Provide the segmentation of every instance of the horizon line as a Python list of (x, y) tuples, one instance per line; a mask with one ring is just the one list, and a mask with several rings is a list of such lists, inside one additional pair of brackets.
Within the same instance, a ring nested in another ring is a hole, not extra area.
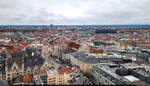
[[(80, 25), (84, 26), (91, 25), (150, 25), (150, 24), (53, 24), (51, 24), (55, 26), (56, 25), (56, 26), (59, 25), (67, 25), (65, 26), (72, 25)], [(0, 25), (1, 26), (16, 26), (14, 25), (18, 26), (29, 25), (29, 26), (32, 25), (44, 25), (42, 26), (52, 25), (50, 24), (3, 24), (5, 25), (1, 24)]]

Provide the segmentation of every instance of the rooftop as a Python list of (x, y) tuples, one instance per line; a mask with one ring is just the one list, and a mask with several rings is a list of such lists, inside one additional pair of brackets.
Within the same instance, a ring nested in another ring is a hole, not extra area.
[(23, 82), (27, 83), (25, 82), (31, 82), (33, 80), (33, 76), (29, 74), (28, 75), (24, 75), (23, 78)]
[[(142, 79), (132, 74), (131, 71), (135, 71), (142, 75), (149, 77), (150, 76), (150, 72), (149, 74), (150, 70), (148, 73), (148, 69), (147, 71), (142, 68), (127, 69), (123, 66), (122, 65), (114, 64), (110, 65), (106, 64), (103, 64), (99, 65), (93, 66), (92, 70), (93, 70), (102, 75), (106, 78), (115, 83), (116, 84), (135, 84), (140, 83), (147, 84), (147, 82), (140, 80)], [(123, 71), (124, 73), (124, 75), (119, 75), (122, 74)], [(128, 70), (128, 74), (127, 72)]]
[(74, 67), (71, 68), (64, 68), (58, 69), (58, 71), (59, 75), (64, 74), (69, 74), (75, 72), (77, 72), (79, 70)]
[(134, 82), (139, 81), (139, 79), (131, 75), (127, 75), (129, 76), (125, 76), (123, 77), (129, 80), (129, 81)]
[[(119, 76), (115, 74), (114, 72), (112, 72), (112, 70), (110, 71), (107, 69), (106, 70), (103, 70), (104, 68), (101, 69), (101, 67), (98, 66), (95, 66), (93, 67), (94, 70), (99, 73), (102, 74), (106, 78), (115, 83), (115, 84), (124, 84), (124, 82), (121, 81)], [(106, 71), (107, 70), (107, 72)], [(109, 71), (109, 72), (108, 71)]]
[(95, 63), (98, 62), (96, 63), (101, 62), (123, 62), (125, 60), (122, 58), (102, 58), (104, 57), (100, 58), (94, 58), (96, 57), (91, 58), (88, 58), (88, 54), (86, 54), (82, 52), (75, 52), (71, 54), (73, 55), (73, 56), (78, 59), (82, 61), (87, 62), (93, 63), (93, 62)]
[(146, 77), (150, 77), (150, 71), (149, 71), (144, 68), (139, 68), (132, 70)]
[(48, 76), (53, 76), (58, 75), (58, 74), (57, 70), (50, 70), (46, 71), (46, 72)]

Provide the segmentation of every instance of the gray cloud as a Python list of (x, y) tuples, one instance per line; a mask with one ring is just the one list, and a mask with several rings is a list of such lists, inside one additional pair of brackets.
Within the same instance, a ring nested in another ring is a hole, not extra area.
[(101, 0), (1, 0), (0, 5), (0, 24), (52, 24), (50, 23), (57, 24), (149, 24), (150, 18), (150, 9), (149, 11), (150, 5), (149, 6), (150, 0)]

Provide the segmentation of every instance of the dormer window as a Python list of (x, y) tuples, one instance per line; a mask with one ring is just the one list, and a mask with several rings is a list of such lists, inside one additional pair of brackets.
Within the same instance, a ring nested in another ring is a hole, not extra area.
[(16, 67), (13, 67), (14, 70), (16, 70)]

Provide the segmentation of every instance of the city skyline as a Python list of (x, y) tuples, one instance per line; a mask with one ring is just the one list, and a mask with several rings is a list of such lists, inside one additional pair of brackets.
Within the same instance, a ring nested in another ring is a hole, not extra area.
[(45, 1), (39, 0), (32, 0), (28, 1), (22, 0), (12, 0), (14, 1), (6, 0), (2, 0), (0, 4), (0, 13), (1, 11), (0, 17), (1, 19), (0, 24), (3, 25), (45, 25), (53, 23), (53, 24), (60, 25), (84, 25), (82, 24), (89, 25), (108, 25), (115, 24), (113, 25), (120, 24), (149, 24), (150, 15), (149, 17), (150, 10), (149, 12), (150, 5), (148, 4), (150, 1), (148, 0), (141, 0), (137, 2), (137, 0), (104, 0), (97, 0), (93, 1), (89, 0), (75, 0), (77, 1), (69, 0), (43, 0)]
[(150, 86), (150, 18), (150, 4), (149, 6), (150, 0), (81, 0), (1, 0), (0, 5), (0, 86), (31, 85), (29, 86), (40, 85), (85, 85), (121, 85)]

